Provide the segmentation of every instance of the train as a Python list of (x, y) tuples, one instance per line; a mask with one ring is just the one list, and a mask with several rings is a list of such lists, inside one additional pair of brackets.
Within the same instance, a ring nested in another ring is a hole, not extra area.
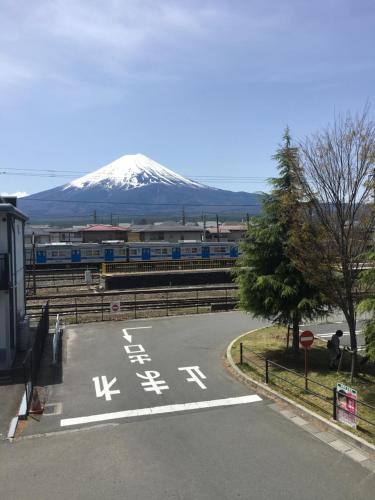
[(182, 241), (177, 243), (159, 242), (134, 242), (112, 241), (104, 241), (100, 243), (52, 243), (36, 244), (34, 250), (32, 245), (26, 245), (26, 266), (46, 267), (50, 266), (63, 267), (72, 267), (80, 265), (98, 265), (102, 263), (158, 261), (204, 259), (237, 258), (239, 254), (239, 248), (238, 243), (230, 242), (210, 242)]

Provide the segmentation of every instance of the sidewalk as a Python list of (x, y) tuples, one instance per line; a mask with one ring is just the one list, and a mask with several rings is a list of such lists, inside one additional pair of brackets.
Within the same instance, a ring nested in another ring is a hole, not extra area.
[(25, 390), (22, 363), (25, 353), (20, 353), (20, 356), (17, 356), (14, 366), (12, 370), (0, 372), (0, 440), (4, 440), (7, 439), (10, 424), (13, 417), (17, 416), (20, 404)]
[(256, 387), (258, 392), (275, 401), (269, 408), (279, 413), (318, 439), (325, 442), (330, 446), (348, 456), (366, 468), (372, 473), (375, 473), (375, 445), (341, 427), (334, 422), (325, 418), (304, 406), (292, 400), (266, 384), (252, 378), (238, 367), (231, 355), (232, 347), (243, 335), (242, 335), (232, 341), (227, 348), (226, 355), (229, 371), (239, 380), (251, 387)]

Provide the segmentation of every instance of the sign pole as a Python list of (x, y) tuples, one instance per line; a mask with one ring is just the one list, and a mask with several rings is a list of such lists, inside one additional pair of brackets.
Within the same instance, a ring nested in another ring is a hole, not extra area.
[(308, 388), (308, 381), (307, 377), (308, 365), (308, 358), (307, 351), (310, 346), (311, 346), (314, 340), (314, 335), (310, 330), (309, 332), (308, 330), (301, 333), (299, 338), (300, 342), (304, 349), (304, 354), (305, 368), (304, 372), (305, 378), (305, 389), (307, 392)]

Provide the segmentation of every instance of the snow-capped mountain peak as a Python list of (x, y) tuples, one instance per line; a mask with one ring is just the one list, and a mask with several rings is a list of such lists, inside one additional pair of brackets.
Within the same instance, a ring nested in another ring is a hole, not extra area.
[(193, 188), (208, 188), (197, 182), (188, 179), (178, 174), (156, 162), (142, 154), (136, 154), (134, 155), (125, 155), (103, 167), (95, 171), (77, 179), (64, 186), (64, 190), (74, 188), (83, 189), (95, 187), (101, 187), (109, 190), (114, 188), (118, 188), (126, 190), (130, 189), (139, 188), (151, 184), (175, 185)]

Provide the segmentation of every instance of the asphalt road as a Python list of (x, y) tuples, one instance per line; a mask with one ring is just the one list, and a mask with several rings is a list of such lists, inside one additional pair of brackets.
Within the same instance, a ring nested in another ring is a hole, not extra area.
[[(62, 383), (49, 388), (49, 402), (55, 403), (56, 415), (44, 415), (39, 422), (35, 421), (25, 429), (25, 437), (12, 444), (0, 443), (0, 498), (8, 500), (35, 497), (43, 499), (129, 499), (134, 500), (266, 498), (289, 499), (372, 499), (375, 482), (373, 474), (272, 410), (270, 401), (263, 399), (239, 405), (236, 399), (256, 394), (230, 376), (225, 370), (222, 357), (226, 347), (233, 338), (260, 325), (248, 316), (238, 313), (220, 314), (73, 326), (66, 332), (66, 359)], [(74, 421), (76, 417), (96, 418), (100, 415), (112, 417), (98, 421)], [(137, 413), (133, 411), (164, 407), (166, 412)], [(234, 404), (213, 406), (212, 402), (230, 399)], [(141, 354), (150, 358), (142, 364), (133, 357)], [(151, 384), (145, 373), (160, 374)], [(101, 377), (106, 377), (106, 387)]]

